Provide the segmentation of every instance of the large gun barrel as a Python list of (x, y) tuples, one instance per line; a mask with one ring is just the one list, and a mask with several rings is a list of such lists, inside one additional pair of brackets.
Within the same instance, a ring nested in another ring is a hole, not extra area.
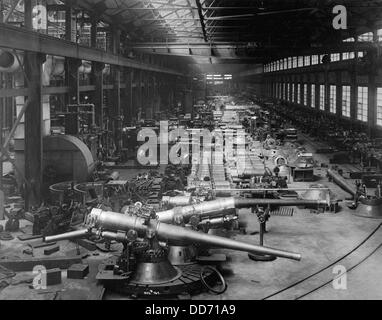
[(327, 172), (328, 177), (332, 179), (336, 184), (349, 193), (354, 197), (355, 197), (357, 192), (355, 186), (350, 185), (344, 178), (334, 171), (330, 169), (328, 169)]
[(87, 237), (94, 234), (107, 238), (122, 241), (126, 240), (124, 233), (134, 229), (137, 233), (137, 236), (144, 238), (149, 232), (155, 232), (159, 240), (174, 245), (184, 245), (195, 244), (206, 245), (210, 247), (223, 248), (257, 254), (265, 254), (295, 260), (301, 260), (301, 255), (297, 253), (260, 246), (255, 245), (226, 238), (195, 231), (182, 227), (163, 223), (157, 220), (148, 220), (141, 217), (125, 215), (119, 213), (103, 211), (100, 209), (94, 209), (87, 217), (85, 224), (87, 228), (54, 236), (45, 237), (44, 241), (48, 242)]
[(159, 240), (167, 242), (170, 244), (180, 245), (185, 244), (200, 244), (207, 245), (211, 247), (218, 247), (258, 254), (266, 254), (296, 260), (301, 260), (301, 254), (276, 249), (258, 246), (230, 239), (194, 231), (183, 227), (162, 223), (157, 220), (150, 220), (140, 217), (125, 215), (118, 213), (103, 211), (99, 209), (93, 209), (91, 213), (88, 215), (86, 223), (88, 227), (113, 232), (135, 230), (139, 236), (144, 237), (151, 231), (155, 232)]
[(158, 220), (167, 223), (172, 223), (175, 217), (180, 216), (182, 217), (184, 221), (188, 221), (192, 216), (196, 215), (201, 218), (206, 217), (212, 217), (221, 215), (224, 211), (232, 209), (249, 208), (259, 206), (300, 206), (323, 205), (330, 205), (324, 200), (314, 200), (292, 199), (259, 199), (237, 198), (232, 197), (230, 198), (221, 198), (216, 200), (203, 202), (198, 204), (182, 207), (178, 207), (157, 213)]

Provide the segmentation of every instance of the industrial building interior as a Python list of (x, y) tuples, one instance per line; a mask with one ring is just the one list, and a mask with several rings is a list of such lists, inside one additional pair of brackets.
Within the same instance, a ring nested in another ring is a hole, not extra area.
[(73, 0), (1, 0), (0, 5), (0, 250), (0, 300), (130, 300), (134, 299), (209, 300), (338, 300), (382, 299), (382, 227), (382, 1), (377, 0)]

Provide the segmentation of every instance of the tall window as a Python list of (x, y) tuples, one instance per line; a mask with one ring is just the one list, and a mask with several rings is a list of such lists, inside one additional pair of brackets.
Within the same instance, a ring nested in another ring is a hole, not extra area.
[(312, 84), (311, 87), (311, 106), (312, 108), (316, 108), (316, 88), (315, 84)]
[(289, 57), (288, 60), (288, 69), (291, 69), (293, 66), (292, 61), (292, 57)]
[(304, 57), (303, 56), (299, 56), (298, 59), (298, 67), (303, 67), (304, 65)]
[(311, 60), (310, 56), (305, 56), (304, 59), (304, 65), (306, 66), (310, 66), (311, 63), (310, 58)]
[(382, 29), (378, 29), (380, 30), (377, 30), (378, 41), (381, 42), (382, 40)]
[(350, 112), (351, 102), (351, 87), (349, 86), (343, 86), (342, 91), (342, 115), (346, 117), (350, 117), (351, 116)]
[(299, 59), (297, 57), (293, 57), (293, 66), (291, 67), (296, 68), (297, 68), (297, 61), (298, 63), (297, 59)]
[(286, 100), (289, 101), (290, 101), (290, 83), (287, 83), (286, 89), (287, 87), (286, 94)]
[(300, 104), (301, 104), (301, 85), (299, 82), (297, 85), (297, 103)]
[(295, 100), (295, 84), (293, 83), (291, 83), (291, 93), (292, 95), (291, 102), (294, 102)]
[(357, 119), (361, 121), (366, 122), (368, 121), (368, 87), (358, 87), (358, 95), (357, 114)]
[(325, 85), (320, 85), (320, 106), (319, 104), (320, 110), (325, 110)]
[(308, 97), (308, 85), (306, 84), (304, 84), (304, 105), (306, 106), (309, 104), (307, 103)]
[(315, 65), (319, 63), (319, 56), (317, 55), (313, 55), (312, 58), (312, 65)]
[(331, 54), (331, 62), (341, 61), (340, 60), (340, 53), (333, 53), (335, 54)]
[(337, 96), (336, 87), (335, 85), (331, 85), (330, 88), (330, 112), (332, 113), (336, 113), (336, 100)]
[(382, 88), (377, 88), (377, 124), (378, 126), (382, 126)]

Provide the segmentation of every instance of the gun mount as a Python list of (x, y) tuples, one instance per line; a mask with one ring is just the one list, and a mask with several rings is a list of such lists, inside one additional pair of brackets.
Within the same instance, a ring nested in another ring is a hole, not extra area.
[[(183, 292), (185, 283), (181, 281), (182, 277), (193, 273), (194, 281), (189, 285), (194, 289), (204, 287), (200, 284), (205, 283), (205, 277), (213, 277), (214, 273), (210, 268), (208, 273), (202, 266), (195, 264), (180, 266), (174, 266), (169, 262), (167, 245), (178, 246), (201, 245), (212, 248), (222, 248), (257, 254), (270, 255), (300, 261), (301, 254), (272, 248), (264, 247), (204, 233), (179, 226), (167, 224), (155, 219), (155, 213), (144, 216), (123, 214), (105, 211), (98, 209), (93, 209), (88, 215), (85, 221), (84, 229), (54, 236), (45, 237), (44, 241), (49, 242), (95, 236), (101, 238), (114, 240), (123, 243), (124, 247), (123, 253), (118, 260), (102, 265), (97, 278), (114, 289), (130, 294), (134, 293), (143, 295), (177, 293)], [(195, 278), (195, 273), (203, 276)], [(116, 280), (120, 280), (118, 286)]]

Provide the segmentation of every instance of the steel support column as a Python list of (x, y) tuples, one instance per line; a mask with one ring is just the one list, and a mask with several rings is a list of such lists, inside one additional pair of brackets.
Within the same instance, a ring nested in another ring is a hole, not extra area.
[(97, 126), (101, 127), (102, 129), (103, 125), (103, 111), (104, 97), (103, 70), (105, 65), (101, 63), (92, 62), (92, 70), (93, 84), (95, 85), (95, 89), (93, 92), (93, 102), (95, 106), (95, 117)]
[(75, 104), (80, 103), (79, 80), (79, 68), (81, 65), (82, 61), (77, 59), (67, 58), (65, 62), (65, 76), (66, 86), (69, 87), (69, 91), (66, 97), (66, 104)]
[(132, 123), (134, 116), (133, 92), (133, 87), (134, 71), (130, 69), (127, 69), (125, 75), (125, 97), (124, 118), (124, 123), (127, 124), (132, 124)]
[(28, 94), (27, 98), (29, 105), (25, 113), (25, 146), (24, 150), (25, 154), (25, 178), (30, 183), (25, 186), (25, 207), (27, 210), (32, 206), (37, 206), (41, 204), (42, 169), (43, 152), (42, 135), (43, 116), (42, 109), (42, 65), (45, 59), (45, 56), (36, 53), (26, 52), (24, 60), (26, 76), (29, 80)]

